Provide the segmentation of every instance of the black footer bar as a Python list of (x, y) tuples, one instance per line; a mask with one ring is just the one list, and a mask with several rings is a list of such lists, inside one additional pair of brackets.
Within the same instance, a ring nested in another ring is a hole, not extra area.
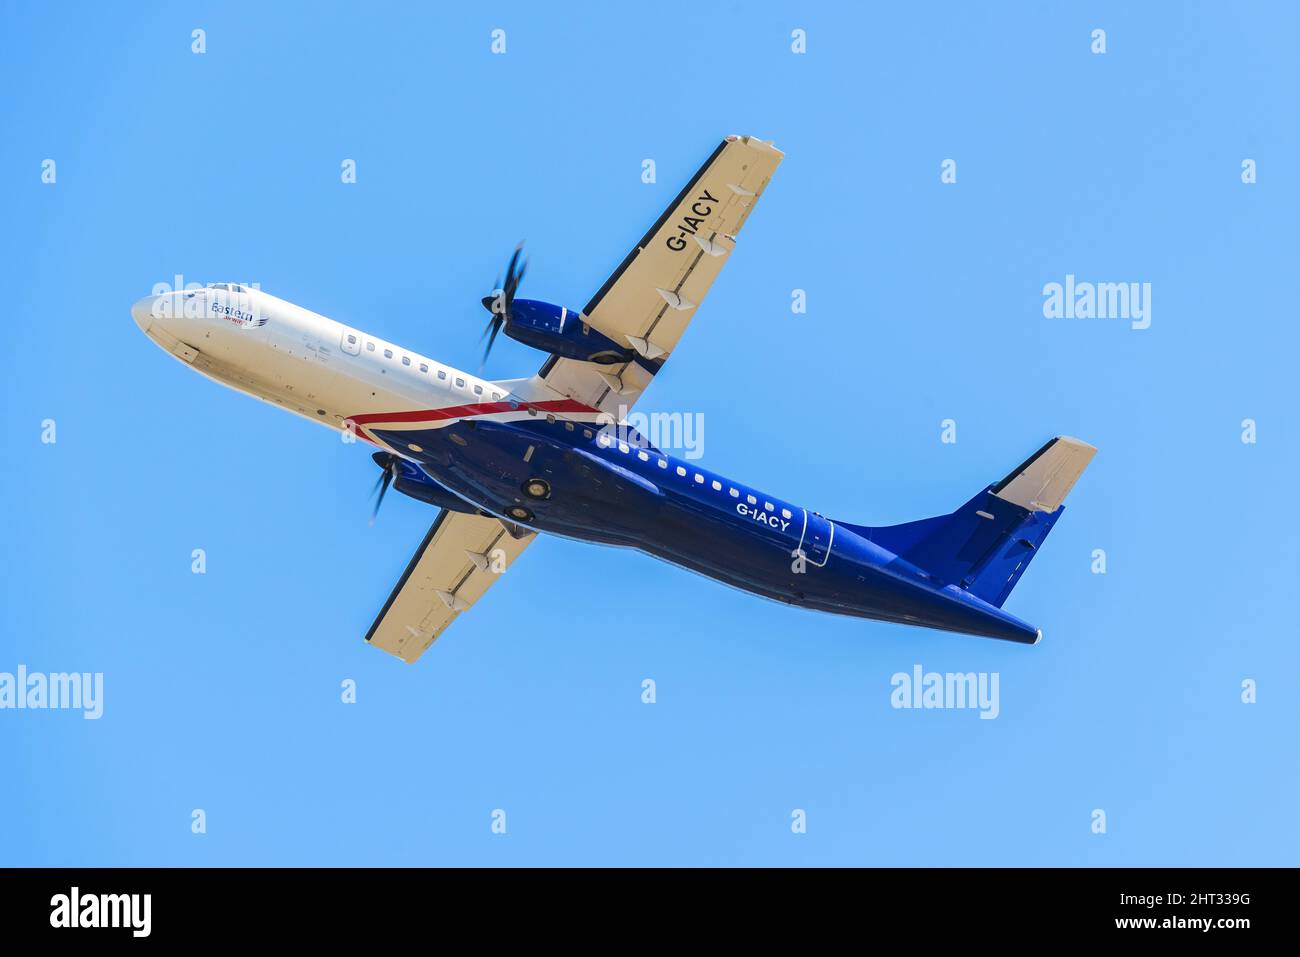
[(771, 944), (775, 938), (850, 934), (857, 940), (919, 933), (927, 944), (950, 938), (963, 941), (1125, 936), (1186, 942), (1194, 938), (1229, 943), (1256, 932), (1283, 932), (1293, 920), (1287, 906), (1297, 875), (1294, 869), (835, 869), (814, 870), (530, 869), (72, 869), (0, 870), (0, 920), (7, 940), (41, 937), (87, 943), (155, 940), (206, 944), (251, 941), (399, 943), (414, 936), (432, 943), (462, 931), (495, 942), (514, 937), (539, 945), (559, 934), (567, 940), (717, 940)]

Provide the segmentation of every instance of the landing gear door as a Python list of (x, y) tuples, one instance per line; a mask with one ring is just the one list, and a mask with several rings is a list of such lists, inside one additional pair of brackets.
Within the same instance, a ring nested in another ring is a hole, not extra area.
[(827, 562), (833, 544), (834, 526), (832, 522), (817, 513), (804, 510), (805, 522), (799, 547), (805, 556), (808, 564), (822, 568)]
[(341, 334), (340, 347), (344, 354), (353, 355), (358, 355), (361, 349), (361, 337), (360, 333), (353, 329), (343, 326)]

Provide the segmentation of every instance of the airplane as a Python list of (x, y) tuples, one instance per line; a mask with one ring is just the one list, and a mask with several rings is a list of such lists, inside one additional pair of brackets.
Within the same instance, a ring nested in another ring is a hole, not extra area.
[(748, 592), (802, 608), (1036, 645), (1043, 632), (1001, 608), (1065, 508), (1062, 503), (1097, 449), (1079, 440), (1061, 435), (950, 514), (875, 528), (832, 518), (658, 449), (625, 424), (625, 417), (675, 351), (784, 155), (769, 140), (728, 135), (582, 310), (515, 296), (526, 269), (516, 248), (501, 286), (486, 298), (488, 350), (499, 332), (548, 354), (537, 375), (489, 381), (242, 284), (222, 283), (145, 297), (131, 307), (136, 324), (163, 350), (209, 379), (376, 446), (378, 508), (388, 487), (441, 509), (365, 636), (366, 642), (413, 664), (462, 612), (476, 604), (539, 533), (632, 548)]

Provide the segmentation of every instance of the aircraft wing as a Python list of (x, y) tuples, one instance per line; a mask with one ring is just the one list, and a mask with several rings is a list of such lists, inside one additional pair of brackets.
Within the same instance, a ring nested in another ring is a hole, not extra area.
[(366, 636), (367, 642), (412, 664), (459, 615), (477, 601), (536, 536), (531, 532), (516, 540), (497, 519), (443, 510), (434, 522)]
[(618, 343), (632, 346), (643, 360), (608, 366), (551, 356), (538, 375), (550, 389), (615, 415), (620, 406), (630, 408), (671, 353), (735, 246), (736, 237), (784, 155), (769, 142), (745, 136), (728, 136), (627, 256), (582, 311), (583, 320)]

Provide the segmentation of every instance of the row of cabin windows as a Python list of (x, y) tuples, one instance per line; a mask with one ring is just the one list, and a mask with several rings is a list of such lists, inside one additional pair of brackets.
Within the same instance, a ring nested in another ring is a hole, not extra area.
[[(563, 423), (565, 430), (572, 432), (576, 431), (575, 424), (571, 421), (565, 420)], [(584, 428), (582, 431), (585, 439), (590, 440), (594, 438), (594, 432), (590, 429)], [(546, 418), (548, 424), (557, 425), (557, 418), (552, 414), (547, 413)], [(536, 415), (536, 409), (530, 406), (526, 406), (527, 410), (530, 415)]]
[[(466, 388), (466, 381), (461, 377), (455, 377), (454, 383), (457, 388)], [(484, 394), (483, 386), (475, 384), (471, 389), (476, 396)], [(436, 373), (437, 378), (445, 381), (448, 377), (446, 370), (438, 369)], [(418, 367), (421, 373), (428, 374), (430, 370), (428, 364), (421, 362)], [(410, 357), (404, 355), (400, 358), (402, 365), (408, 367), (412, 365)], [(382, 355), (389, 360), (395, 356), (391, 349), (385, 348)], [(367, 341), (366, 346), (367, 351), (372, 352), (376, 351), (375, 342)], [(493, 391), (491, 395), (494, 400), (499, 400), (503, 397), (502, 393)]]
[[(602, 434), (598, 438), (598, 444), (608, 448), (615, 443), (607, 436)], [(715, 479), (708, 480), (712, 490), (720, 492), (724, 489), (722, 483)], [(650, 460), (650, 455), (645, 450), (637, 450), (637, 458), (646, 463)], [(703, 485), (707, 482), (703, 474), (695, 472), (692, 477), (696, 484)], [(678, 465), (674, 470), (679, 477), (688, 477), (688, 470), (683, 466)], [(732, 486), (726, 490), (731, 498), (739, 499), (741, 495), (740, 491)], [(628, 444), (619, 442), (616, 446), (621, 453), (628, 453), (632, 450)], [(754, 495), (747, 493), (745, 497), (748, 505), (757, 505), (758, 501)], [(792, 512), (787, 508), (780, 508), (782, 518), (789, 520), (792, 518)], [(658, 468), (667, 470), (669, 461), (660, 457), (657, 461)], [(777, 511), (771, 502), (763, 501), (763, 509), (768, 512)], [(590, 430), (583, 430), (590, 439)], [(548, 419), (553, 421), (553, 417), (548, 416)]]

